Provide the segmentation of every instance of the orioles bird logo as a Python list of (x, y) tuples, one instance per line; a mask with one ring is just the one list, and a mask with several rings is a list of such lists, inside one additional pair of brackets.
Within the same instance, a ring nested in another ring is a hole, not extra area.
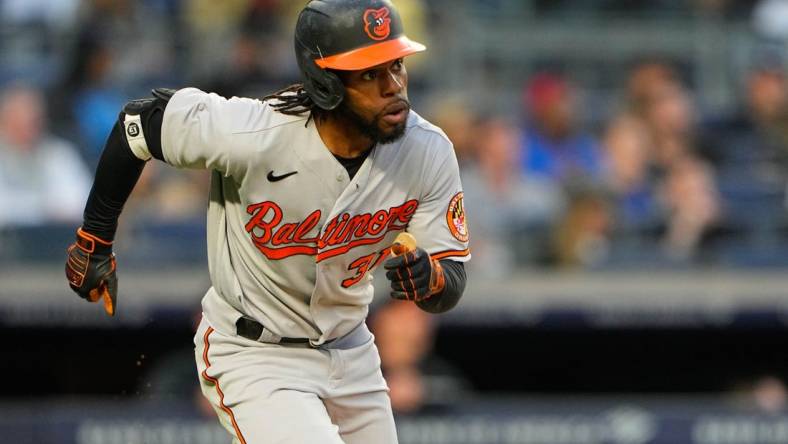
[(379, 9), (367, 9), (364, 14), (365, 31), (370, 38), (374, 40), (385, 40), (390, 34), (390, 24), (391, 20), (389, 17), (390, 11), (386, 6)]

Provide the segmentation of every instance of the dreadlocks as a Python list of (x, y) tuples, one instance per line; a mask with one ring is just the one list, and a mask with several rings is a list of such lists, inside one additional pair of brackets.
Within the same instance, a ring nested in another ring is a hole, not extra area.
[(286, 87), (274, 93), (264, 97), (262, 101), (271, 101), (270, 105), (275, 110), (283, 114), (294, 116), (299, 116), (309, 112), (309, 119), (307, 119), (307, 125), (312, 118), (319, 119), (327, 112), (315, 105), (312, 99), (308, 94), (301, 83), (297, 83)]

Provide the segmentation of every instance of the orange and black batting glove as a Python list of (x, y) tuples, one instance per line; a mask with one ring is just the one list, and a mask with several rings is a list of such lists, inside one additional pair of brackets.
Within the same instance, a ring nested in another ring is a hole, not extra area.
[(112, 251), (112, 242), (105, 241), (79, 228), (76, 234), (76, 240), (67, 250), (68, 256), (65, 268), (66, 276), (72, 289), (81, 297), (91, 302), (96, 302), (103, 298), (105, 312), (114, 317), (117, 298), (117, 283), (115, 255)]
[(422, 301), (442, 292), (445, 285), (445, 277), (441, 264), (436, 260), (432, 259), (427, 251), (418, 247), (413, 250), (402, 252), (391, 258), (384, 263), (384, 267), (387, 271), (386, 276), (391, 282), (391, 297), (400, 300)]

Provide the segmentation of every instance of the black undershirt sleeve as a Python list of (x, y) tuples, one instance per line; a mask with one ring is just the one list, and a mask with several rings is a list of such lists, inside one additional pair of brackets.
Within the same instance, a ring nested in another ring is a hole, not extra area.
[(466, 284), (466, 273), (464, 269), (464, 264), (450, 259), (444, 259), (439, 261), (443, 269), (445, 280), (445, 286), (443, 291), (425, 300), (416, 302), (417, 305), (423, 310), (432, 313), (443, 313), (455, 307), (459, 301), (464, 291)]
[(115, 235), (119, 216), (143, 169), (145, 162), (134, 155), (128, 146), (123, 133), (122, 125), (119, 121), (114, 127), (106, 143), (97, 168), (93, 185), (88, 198), (84, 212), (83, 230), (107, 241), (112, 241)]

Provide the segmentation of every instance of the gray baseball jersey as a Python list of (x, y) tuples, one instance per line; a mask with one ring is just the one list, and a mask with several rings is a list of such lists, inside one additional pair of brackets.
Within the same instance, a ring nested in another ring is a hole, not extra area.
[(396, 142), (375, 146), (353, 179), (322, 142), (314, 123), (305, 116), (288, 116), (275, 111), (264, 101), (242, 98), (227, 99), (191, 88), (179, 90), (170, 100), (164, 114), (161, 139), (164, 159), (176, 167), (213, 169), (208, 220), (208, 256), (212, 287), (203, 300), (203, 313), (215, 328), (231, 335), (238, 315), (250, 316), (266, 327), (264, 334), (275, 340), (279, 337), (310, 338), (314, 346), (349, 333), (365, 319), (373, 294), (371, 271), (388, 257), (390, 244), (399, 232), (408, 230), (433, 257), (466, 261), (470, 257), (457, 161), (451, 143), (441, 130), (411, 111), (404, 136)]

